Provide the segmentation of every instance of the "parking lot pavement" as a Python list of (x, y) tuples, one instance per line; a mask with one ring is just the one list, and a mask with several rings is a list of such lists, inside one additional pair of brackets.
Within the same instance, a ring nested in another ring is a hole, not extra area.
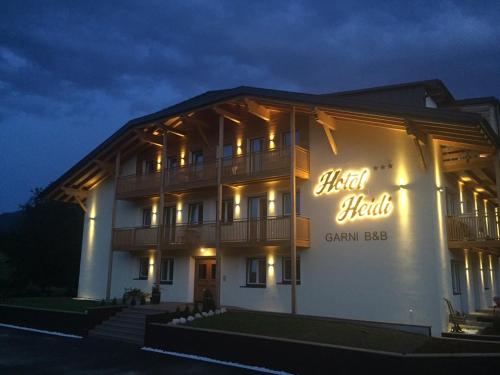
[(0, 374), (65, 374), (69, 373), (84, 374), (206, 374), (256, 374), (256, 372), (242, 369), (175, 357), (141, 350), (135, 345), (120, 342), (87, 338), (79, 339), (55, 336), (0, 327)]

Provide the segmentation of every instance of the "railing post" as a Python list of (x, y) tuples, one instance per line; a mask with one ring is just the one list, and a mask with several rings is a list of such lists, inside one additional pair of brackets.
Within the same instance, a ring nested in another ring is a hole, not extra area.
[(296, 270), (296, 192), (296, 180), (295, 175), (296, 171), (295, 166), (295, 146), (296, 140), (295, 133), (296, 129), (295, 118), (295, 107), (292, 105), (290, 117), (290, 136), (291, 140), (290, 153), (290, 198), (291, 202), (290, 229), (291, 264), (291, 313), (296, 314), (296, 285), (297, 279)]

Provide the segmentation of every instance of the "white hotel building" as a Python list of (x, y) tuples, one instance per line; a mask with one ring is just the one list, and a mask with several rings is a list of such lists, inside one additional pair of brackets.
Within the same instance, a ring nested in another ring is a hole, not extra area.
[(435, 336), (447, 329), (448, 313), (443, 297), (450, 299), (457, 310), (471, 312), (493, 305), (492, 298), (499, 293), (500, 234), (498, 216), (500, 187), (499, 136), (499, 105), (495, 97), (456, 100), (439, 79), (354, 91), (318, 95), (245, 87), (208, 92), (158, 112), (130, 121), (46, 189), (46, 197), (80, 204), (85, 213), (78, 296), (92, 298), (121, 298), (125, 288), (134, 287), (150, 293), (154, 284), (160, 284), (162, 301), (191, 302), (200, 300), (207, 289), (221, 305), (260, 310), (430, 326)]

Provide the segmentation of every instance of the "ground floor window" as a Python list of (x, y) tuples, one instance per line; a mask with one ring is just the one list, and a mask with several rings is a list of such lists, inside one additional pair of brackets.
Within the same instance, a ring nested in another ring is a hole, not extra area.
[(149, 257), (140, 257), (139, 262), (139, 279), (143, 280), (147, 280), (148, 279), (149, 271)]
[(455, 295), (459, 295), (461, 294), (460, 275), (460, 264), (458, 261), (452, 260), (451, 263), (452, 284), (453, 294)]
[(161, 280), (160, 278), (161, 283), (170, 284), (172, 284), (173, 280), (174, 264), (174, 259), (172, 258), (162, 258), (161, 263)]
[[(282, 272), (282, 282), (285, 283), (291, 283), (291, 257), (283, 257)], [(300, 274), (301, 274), (300, 269), (300, 257), (296, 257), (296, 280), (299, 284), (301, 279)]]
[(247, 258), (247, 278), (246, 282), (248, 286), (256, 286), (265, 287), (266, 283), (266, 258)]
[(487, 290), (491, 289), (490, 276), (490, 271), (489, 267), (485, 266), (484, 265), (482, 271), (483, 275), (483, 279), (484, 289)]

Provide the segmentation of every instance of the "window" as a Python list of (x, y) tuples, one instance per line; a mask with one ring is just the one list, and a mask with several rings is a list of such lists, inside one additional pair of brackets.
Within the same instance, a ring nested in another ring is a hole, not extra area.
[(169, 169), (173, 169), (178, 167), (178, 158), (176, 156), (172, 156), (167, 159), (167, 168)]
[(460, 264), (458, 261), (452, 260), (451, 261), (452, 285), (453, 293), (455, 295), (459, 295), (461, 294), (460, 275)]
[(234, 216), (234, 201), (232, 200), (223, 200), (222, 205), (222, 222), (225, 223), (233, 222)]
[(151, 227), (152, 221), (152, 209), (150, 208), (144, 208), (143, 211), (143, 227)]
[(266, 258), (248, 258), (247, 261), (247, 285), (252, 286), (258, 286), (265, 287), (266, 283)]
[(161, 283), (165, 283), (170, 284), (173, 282), (174, 260), (173, 258), (162, 258), (161, 263), (161, 280), (160, 278)]
[[(283, 193), (283, 203), (282, 208), (283, 214), (284, 216), (292, 214), (291, 213), (291, 208), (290, 193)], [(300, 192), (296, 191), (296, 211), (297, 215), (300, 215)]]
[(223, 160), (222, 162), (223, 166), (231, 166), (232, 162), (233, 152), (233, 145), (229, 144), (231, 145), (224, 145), (223, 148), (223, 153), (222, 158), (223, 156)]
[(488, 267), (484, 266), (482, 271), (483, 273), (483, 277), (484, 289), (487, 290), (491, 289), (490, 277), (490, 273)]
[[(291, 281), (291, 257), (283, 257), (282, 272), (282, 279), (283, 283), (290, 283)], [(296, 259), (296, 279), (297, 283), (300, 283), (300, 259), (298, 256)]]
[(201, 151), (195, 151), (191, 152), (191, 164), (196, 166), (198, 165), (202, 165), (204, 161), (203, 154), (203, 152)]
[[(283, 148), (289, 148), (291, 144), (291, 132), (287, 132), (283, 133)], [(300, 143), (299, 131), (296, 131), (295, 136), (295, 143), (296, 145)]]
[(144, 176), (145, 175), (150, 174), (156, 172), (156, 168), (157, 162), (153, 160), (143, 160), (143, 164), (142, 168)]
[(147, 257), (140, 257), (139, 262), (139, 279), (142, 280), (146, 280), (148, 279), (149, 271), (149, 258)]
[(201, 203), (193, 203), (188, 205), (188, 223), (191, 224), (202, 224), (203, 222), (203, 204)]

